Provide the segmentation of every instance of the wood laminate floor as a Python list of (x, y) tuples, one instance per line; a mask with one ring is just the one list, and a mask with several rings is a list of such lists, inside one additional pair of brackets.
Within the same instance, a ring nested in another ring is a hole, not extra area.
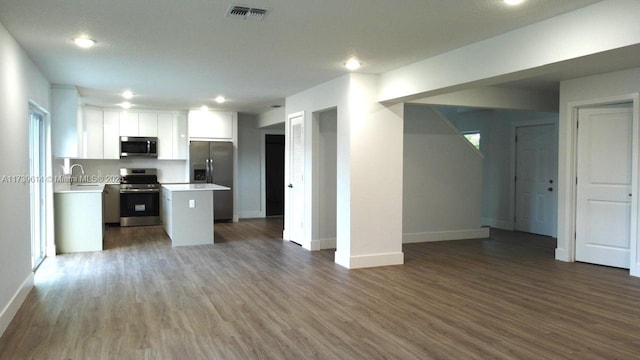
[(0, 340), (0, 359), (640, 359), (640, 279), (630, 277), (627, 270), (577, 263), (565, 263), (554, 261), (555, 239), (493, 230), (490, 239), (404, 245), (405, 265), (349, 271), (333, 263), (333, 250), (309, 252), (294, 244), (280, 240), (282, 219), (262, 219), (215, 225), (217, 244), (177, 248), (172, 248), (161, 227), (109, 228), (106, 233), (106, 251), (64, 255), (46, 260), (36, 274), (36, 285)]

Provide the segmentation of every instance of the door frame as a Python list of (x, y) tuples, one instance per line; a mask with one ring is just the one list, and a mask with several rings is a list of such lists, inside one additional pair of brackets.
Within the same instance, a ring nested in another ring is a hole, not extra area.
[[(28, 100), (27, 113), (29, 115), (31, 107), (43, 114), (43, 121), (45, 141), (45, 160), (44, 169), (45, 167), (44, 181), (46, 181), (45, 188), (45, 210), (44, 208), (46, 228), (44, 236), (46, 237), (45, 244), (45, 257), (56, 257), (56, 249), (54, 235), (54, 221), (53, 198), (53, 188), (54, 182), (53, 175), (53, 164), (51, 138), (51, 117), (50, 112), (34, 100)], [(31, 128), (28, 135), (31, 136)], [(29, 123), (29, 128), (33, 125)], [(30, 150), (31, 152), (31, 144), (29, 144)]]
[(563, 214), (565, 226), (559, 230), (564, 238), (564, 250), (559, 242), (556, 251), (556, 259), (575, 262), (576, 238), (577, 194), (576, 175), (577, 177), (578, 135), (577, 123), (578, 119), (578, 112), (580, 108), (604, 106), (622, 103), (632, 103), (632, 138), (631, 179), (632, 196), (631, 200), (630, 243), (630, 276), (640, 276), (639, 249), (638, 217), (640, 213), (638, 192), (640, 192), (639, 182), (640, 156), (640, 93), (633, 93), (618, 96), (581, 101), (569, 102), (567, 106), (568, 124), (566, 137), (568, 141), (566, 145), (569, 152), (567, 158), (567, 168), (569, 175), (561, 189), (563, 193), (559, 201), (564, 201), (567, 205)]
[[(511, 124), (510, 136), (510, 143), (511, 147), (510, 156), (510, 174), (509, 209), (510, 228), (515, 230), (516, 224), (516, 210), (517, 188), (515, 178), (516, 180), (517, 162), (517, 145), (516, 141), (517, 129), (521, 127), (525, 127), (549, 125), (553, 125), (555, 128), (557, 133), (559, 134), (559, 121), (555, 122), (548, 119), (541, 119), (539, 120), (530, 120), (516, 121)], [(557, 227), (558, 223), (557, 219), (558, 213), (558, 208), (557, 204), (558, 200), (558, 192), (556, 191), (553, 195), (553, 200), (556, 204), (555, 209), (555, 214), (551, 217), (555, 220), (553, 226), (554, 230), (552, 236), (557, 238), (558, 234)], [(559, 136), (556, 140), (556, 157), (558, 156)], [(559, 186), (558, 179), (555, 179), (556, 184)], [(556, 168), (559, 162), (556, 159)]]

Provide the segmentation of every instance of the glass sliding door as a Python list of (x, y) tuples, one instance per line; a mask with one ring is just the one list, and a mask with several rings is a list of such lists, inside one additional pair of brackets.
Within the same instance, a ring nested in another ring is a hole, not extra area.
[(31, 230), (32, 268), (35, 270), (41, 263), (44, 259), (45, 255), (47, 234), (46, 227), (47, 222), (46, 213), (46, 139), (45, 114), (34, 106), (30, 105), (29, 109), (30, 147), (30, 179), (29, 177), (31, 200), (30, 208), (31, 214)]

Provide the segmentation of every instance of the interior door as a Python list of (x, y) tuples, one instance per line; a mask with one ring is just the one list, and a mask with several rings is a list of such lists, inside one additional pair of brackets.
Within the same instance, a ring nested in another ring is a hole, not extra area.
[(578, 117), (579, 124), (578, 131), (576, 235), (576, 246), (575, 250), (576, 260), (586, 262), (629, 269), (630, 261), (630, 211), (631, 203), (632, 111), (631, 107), (601, 107), (590, 109), (580, 109)]
[(515, 230), (550, 236), (555, 236), (555, 212), (556, 206), (554, 192), (556, 188), (557, 172), (557, 129), (555, 125), (550, 124), (546, 125), (524, 126), (516, 128), (516, 212)]
[(290, 137), (290, 151), (289, 182), (288, 189), (290, 193), (291, 205), (291, 211), (285, 216), (290, 217), (288, 224), (291, 228), (287, 230), (289, 233), (289, 240), (301, 244), (303, 237), (304, 214), (305, 210), (304, 203), (304, 142), (304, 125), (303, 123), (304, 117), (301, 115), (290, 119), (290, 127), (289, 131)]
[(284, 186), (285, 182), (284, 173), (284, 165), (285, 143), (284, 135), (270, 134), (265, 134), (265, 189), (266, 211), (266, 216), (280, 216), (284, 214)]

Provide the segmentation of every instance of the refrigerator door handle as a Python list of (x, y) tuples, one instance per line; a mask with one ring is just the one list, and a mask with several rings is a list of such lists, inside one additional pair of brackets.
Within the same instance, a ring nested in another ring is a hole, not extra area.
[(210, 170), (209, 175), (210, 173), (209, 183), (213, 183), (213, 181), (214, 173), (213, 175), (214, 169), (214, 165), (213, 158), (210, 158), (209, 165), (210, 163)]
[(209, 158), (206, 158), (205, 161), (205, 182), (208, 182), (209, 180), (210, 167), (209, 166)]
[(209, 174), (207, 177), (207, 181), (208, 183), (212, 183), (213, 181), (213, 158), (206, 159), (209, 161)]

